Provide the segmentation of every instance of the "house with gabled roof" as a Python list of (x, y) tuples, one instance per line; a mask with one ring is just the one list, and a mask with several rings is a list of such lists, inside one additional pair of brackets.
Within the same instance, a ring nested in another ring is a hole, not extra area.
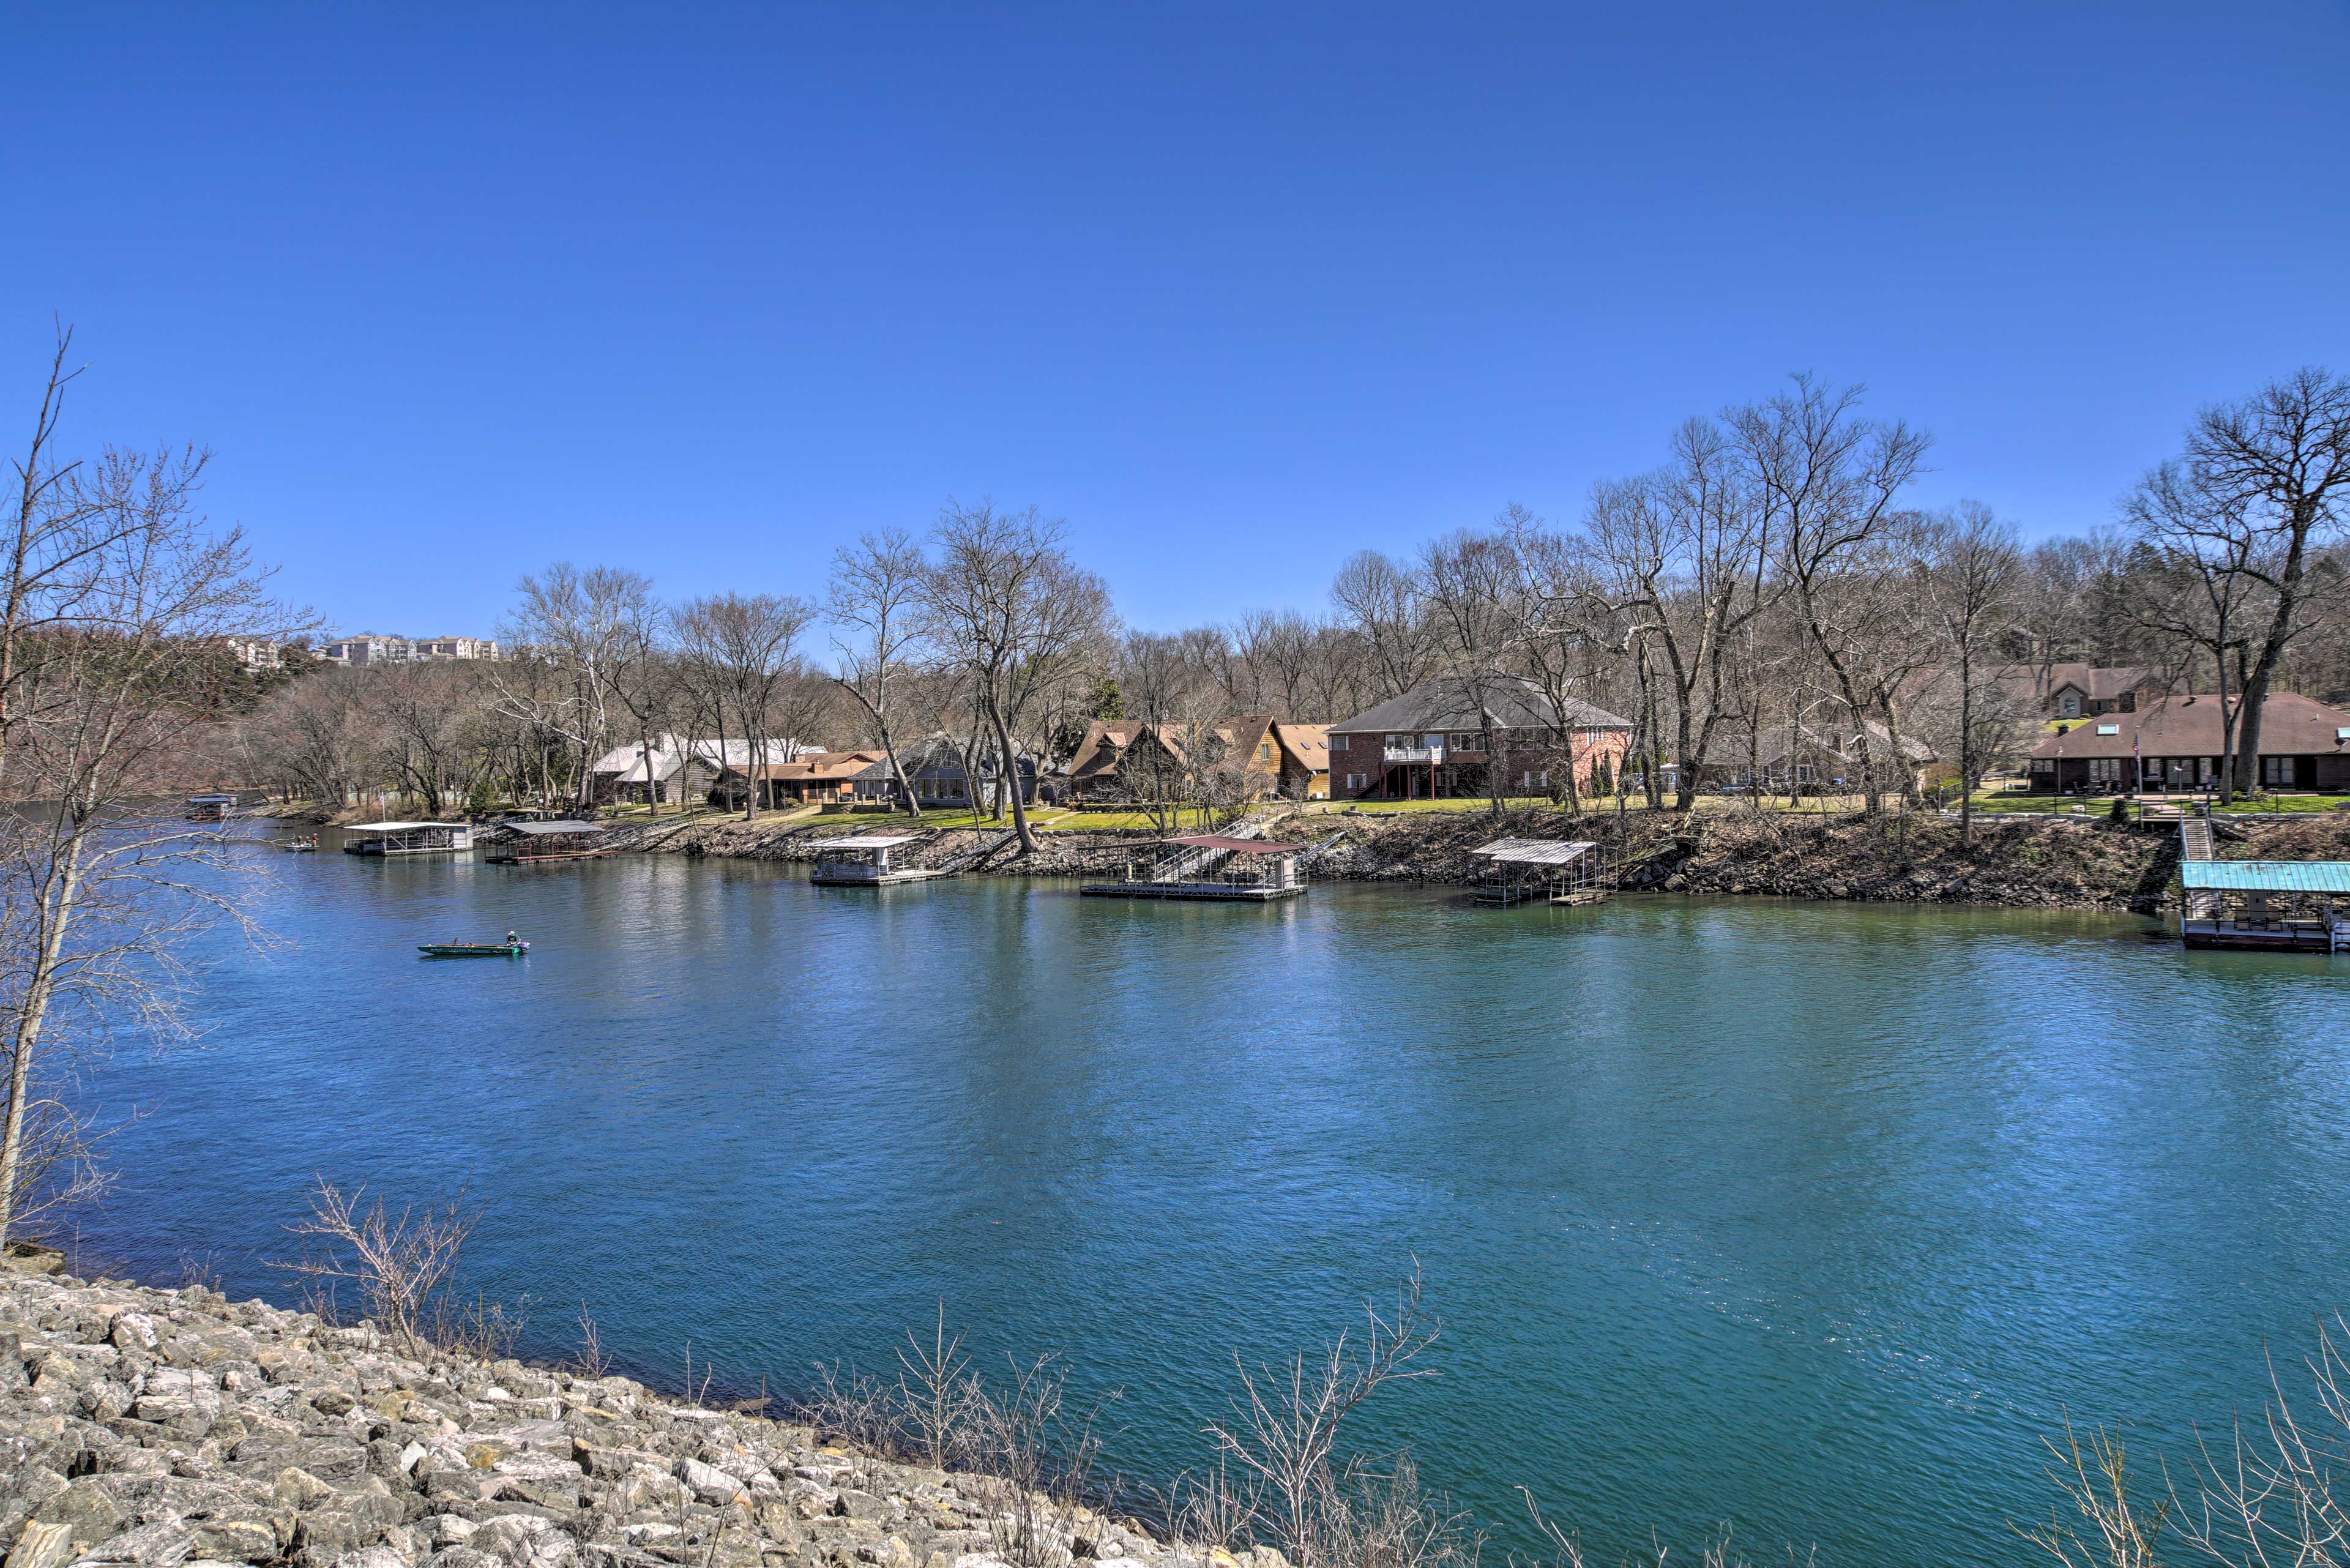
[(1274, 721), (1271, 731), (1279, 755), (1280, 770), (1279, 794), (1294, 799), (1327, 799), (1329, 794), (1329, 725)]
[[(2036, 748), (2028, 763), (2033, 791), (2052, 794), (2195, 791), (2216, 786), (2222, 752), (2223, 712), (2232, 717), (2234, 701), (2224, 709), (2216, 694), (2157, 697), (2131, 711), (2112, 711), (2064, 727)], [(2262, 707), (2256, 777), (2263, 788), (2350, 791), (2350, 711), (2292, 692), (2272, 692)]]
[(1506, 793), (1530, 794), (1563, 789), (1571, 776), (1578, 788), (1588, 788), (1596, 767), (1604, 764), (1609, 777), (1620, 777), (1633, 727), (1631, 722), (1572, 696), (1556, 704), (1536, 683), (1520, 677), (1454, 678), (1433, 681), (1327, 728), (1331, 799), (1385, 799), (1486, 794), (1492, 768), (1503, 769)]
[(2117, 711), (2132, 711), (2147, 701), (2168, 693), (2169, 684), (2152, 670), (2136, 667), (2103, 667), (2084, 663), (2059, 663), (2033, 672), (2041, 691), (2043, 710), (2054, 718), (2070, 719)]
[(1090, 722), (1069, 762), (1066, 777), (1072, 794), (1081, 799), (1124, 799), (1162, 793), (1170, 784), (1186, 786), (1206, 769), (1223, 769), (1236, 773), (1243, 798), (1263, 798), (1276, 794), (1292, 798), (1319, 798), (1327, 789), (1326, 727), (1291, 723), (1268, 713), (1239, 714), (1202, 727), (1134, 720)]

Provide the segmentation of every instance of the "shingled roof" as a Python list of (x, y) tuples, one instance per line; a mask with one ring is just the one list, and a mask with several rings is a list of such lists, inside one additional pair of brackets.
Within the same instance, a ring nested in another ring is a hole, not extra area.
[(1632, 730), (1631, 722), (1575, 698), (1568, 698), (1558, 709), (1534, 681), (1516, 678), (1493, 678), (1482, 680), (1449, 679), (1424, 685), (1328, 728), (1333, 733), (1469, 732), (1486, 729), (1560, 731)]
[[(2033, 752), (2034, 760), (2126, 757), (2137, 753), (2152, 756), (2220, 756), (2221, 750), (2221, 703), (2215, 694), (2155, 698), (2133, 712), (2115, 711), (2084, 718), (2063, 735), (2053, 735)], [(2258, 748), (2262, 755), (2350, 754), (2350, 712), (2294, 693), (2271, 692), (2263, 706)]]

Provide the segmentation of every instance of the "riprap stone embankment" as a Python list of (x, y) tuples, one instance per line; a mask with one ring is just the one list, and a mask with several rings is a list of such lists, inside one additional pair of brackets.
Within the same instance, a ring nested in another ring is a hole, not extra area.
[[(1017, 1556), (1021, 1568), (1088, 1559), (1087, 1568), (1283, 1568), (1277, 1554), (1188, 1552), (1155, 1540), (1137, 1522), (1022, 1496), (988, 1479), (905, 1465), (827, 1440), (811, 1428), (670, 1401), (629, 1378), (395, 1352), (373, 1326), (340, 1327), (258, 1302), (234, 1303), (203, 1288), (171, 1291), (0, 1273), (0, 1544), (8, 1568), (287, 1563), (305, 1568), (994, 1568)], [(1006, 1521), (1045, 1521), (1016, 1552)]]

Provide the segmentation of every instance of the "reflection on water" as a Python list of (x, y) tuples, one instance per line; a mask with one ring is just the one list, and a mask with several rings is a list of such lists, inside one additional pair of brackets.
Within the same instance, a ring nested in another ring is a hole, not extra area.
[[(1144, 1474), (1192, 1463), (1230, 1386), (1230, 1351), (1267, 1355), (1338, 1324), (1417, 1256), (1445, 1321), (1439, 1380), (1405, 1388), (1371, 1437), (1410, 1437), (1425, 1474), (1514, 1530), (1520, 1481), (1608, 1550), (1733, 1519), (1751, 1548), (1819, 1542), (1825, 1562), (2011, 1562), (2008, 1520), (2043, 1511), (2037, 1439), (2059, 1417), (2128, 1416), (2149, 1447), (2260, 1395), (2262, 1336), (2295, 1344), (2317, 1310), (2350, 1301), (2339, 1198), (2350, 1171), (2350, 963), (2149, 945), (2145, 922), (2100, 917), (1636, 898), (1591, 910), (1479, 909), (1434, 892), (1332, 886), (1272, 909), (1081, 900), (1071, 887), (973, 880), (873, 891), (817, 889), (775, 867), (641, 857), (536, 870), (327, 855), (280, 857), (266, 911), (287, 951), (219, 954), (207, 1049), (115, 1062), (98, 1087), (156, 1109), (117, 1149), (126, 1183), (91, 1232), (145, 1271), (212, 1249), (233, 1291), (284, 1291), (263, 1267), (315, 1172), (418, 1196), (465, 1184), (490, 1206), (473, 1260), (487, 1290), (530, 1295), (545, 1354), (584, 1300), (632, 1366), (658, 1377), (691, 1351), (738, 1379), (795, 1386), (819, 1359), (888, 1364), (892, 1339), (941, 1298), (988, 1353), (1061, 1347), (1087, 1389), (1123, 1388), (1116, 1457)], [(414, 943), (515, 928), (536, 944), (526, 961), (427, 961)]]

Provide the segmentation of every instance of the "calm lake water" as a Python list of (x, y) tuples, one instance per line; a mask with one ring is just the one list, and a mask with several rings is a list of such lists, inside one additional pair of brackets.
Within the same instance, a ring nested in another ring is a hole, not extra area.
[[(204, 1049), (119, 1055), (90, 1087), (153, 1112), (115, 1147), (124, 1183), (84, 1236), (143, 1272), (172, 1276), (182, 1251), (210, 1252), (232, 1293), (291, 1294), (265, 1268), (315, 1173), (419, 1197), (465, 1185), (489, 1207), (469, 1262), (480, 1287), (534, 1300), (530, 1351), (560, 1355), (582, 1299), (628, 1367), (676, 1383), (688, 1348), (733, 1383), (800, 1388), (819, 1360), (889, 1366), (893, 1340), (944, 1303), (986, 1354), (1063, 1350), (1082, 1389), (1120, 1388), (1113, 1457), (1145, 1477), (1194, 1463), (1232, 1388), (1231, 1352), (1267, 1357), (1342, 1326), (1418, 1257), (1445, 1328), (1431, 1380), (1373, 1407), (1367, 1439), (1409, 1438), (1424, 1472), (1523, 1543), (1519, 1482), (1611, 1553), (1649, 1537), (1687, 1543), (1724, 1520), (1757, 1556), (1814, 1542), (1830, 1563), (2017, 1563), (2009, 1521), (2046, 1516), (2039, 1440), (2061, 1417), (2128, 1419), (2136, 1443), (2180, 1454), (2187, 1425), (2259, 1399), (2264, 1338), (2298, 1356), (2317, 1312), (2350, 1303), (2350, 961), (2179, 952), (2132, 919), (1632, 898), (1596, 910), (1482, 910), (1438, 891), (1328, 886), (1275, 909), (1081, 900), (1072, 886), (976, 880), (864, 893), (813, 888), (787, 867), (643, 857), (536, 870), (321, 856), (272, 859), (263, 916), (286, 944), (266, 958), (223, 948), (208, 985)], [(515, 928), (537, 944), (525, 961), (423, 961), (413, 943)]]

